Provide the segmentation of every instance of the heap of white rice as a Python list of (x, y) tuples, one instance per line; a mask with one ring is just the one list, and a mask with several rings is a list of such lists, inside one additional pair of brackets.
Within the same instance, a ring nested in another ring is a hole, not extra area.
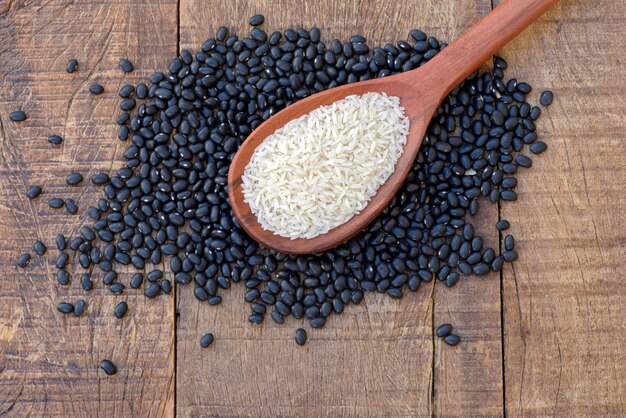
[(409, 121), (398, 97), (375, 93), (368, 93), (362, 96), (353, 95), (327, 106), (320, 107), (310, 113), (292, 121), (269, 136), (256, 149), (242, 176), (244, 197), (263, 228), (281, 236), (291, 238), (314, 238), (346, 222), (361, 211), (393, 172), (397, 161), (403, 152), (409, 128)]

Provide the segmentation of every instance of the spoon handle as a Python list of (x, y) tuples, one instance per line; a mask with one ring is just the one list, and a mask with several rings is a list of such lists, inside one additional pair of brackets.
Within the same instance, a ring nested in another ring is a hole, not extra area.
[(476, 70), (512, 39), (540, 17), (559, 0), (506, 0), (468, 30), (459, 38), (448, 46), (431, 60), (428, 73), (432, 78), (428, 84), (438, 86), (445, 89), (441, 94), (440, 100), (469, 75)]

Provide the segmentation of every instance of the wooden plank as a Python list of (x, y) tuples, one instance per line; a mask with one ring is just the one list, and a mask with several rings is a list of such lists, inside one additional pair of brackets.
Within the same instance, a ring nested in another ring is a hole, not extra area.
[[(433, 300), (434, 304), (433, 329), (444, 323), (452, 323), (462, 342), (454, 347), (448, 346), (442, 339), (434, 338), (435, 352), (435, 378), (434, 382), (435, 414), (447, 416), (502, 416), (503, 410), (502, 349), (501, 326), (501, 286), (499, 273), (492, 272), (482, 277), (471, 276), (463, 278), (452, 288), (447, 288), (440, 283), (436, 288)], [(475, 227), (475, 233), (483, 237), (484, 245), (493, 248), (498, 252), (499, 244), (499, 234), (495, 227), (498, 217), (498, 206), (493, 204), (487, 199), (481, 199), (478, 215), (467, 218)], [(462, 22), (455, 22), (452, 40), (459, 36), (466, 29), (491, 10), (491, 2), (486, 2), (482, 8)], [(490, 65), (486, 65), (483, 70), (488, 72)]]
[[(426, 416), (435, 413), (458, 413), (476, 405), (476, 411), (495, 414), (502, 411), (501, 380), (499, 278), (489, 277), (485, 281), (489, 290), (464, 284), (460, 292), (464, 311), (476, 308), (474, 319), (483, 321), (490, 340), (482, 347), (469, 335), (483, 328), (478, 323), (473, 330), (460, 319), (454, 320), (462, 325), (471, 350), (478, 348), (478, 353), (438, 346), (436, 369), (433, 373), (432, 302), (433, 286), (423, 286), (418, 293), (397, 301), (378, 295), (367, 295), (365, 304), (347, 309), (341, 316), (333, 317), (324, 329), (311, 331), (308, 346), (298, 348), (293, 341), (294, 330), (301, 324), (292, 318), (282, 327), (268, 321), (258, 328), (247, 323), (248, 306), (242, 302), (243, 290), (239, 285), (230, 291), (219, 309), (196, 303), (190, 288), (179, 289), (177, 344), (177, 413), (181, 416)], [(442, 39), (452, 39), (491, 8), (489, 1), (413, 1), (400, 3), (388, 1), (311, 2), (307, 1), (236, 1), (225, 4), (213, 1), (185, 0), (181, 2), (181, 47), (194, 50), (222, 24), (246, 32), (248, 18), (257, 12), (266, 15), (265, 29), (269, 31), (302, 25), (307, 28), (314, 24), (321, 28), (324, 39), (345, 38), (361, 32), (375, 45), (390, 40), (405, 39), (409, 30), (417, 26)], [(459, 388), (462, 381), (480, 384), (486, 399), (483, 409), (480, 396), (470, 403), (470, 391), (458, 397), (446, 388)], [(199, 350), (199, 338), (208, 331), (214, 332), (217, 342), (208, 350)], [(487, 369), (449, 367), (456, 355), (464, 365), (473, 362)], [(488, 212), (491, 225), (497, 218), (496, 212)], [(439, 388), (433, 401), (433, 379)], [(495, 293), (496, 303), (482, 301), (490, 301)], [(441, 310), (439, 315), (443, 318), (447, 311)]]
[(626, 2), (600, 0), (590, 7), (588, 2), (571, 0), (562, 2), (503, 51), (516, 76), (531, 83), (537, 89), (531, 94), (537, 102), (541, 87), (552, 88), (556, 97), (553, 105), (546, 109), (538, 126), (539, 136), (549, 144), (548, 152), (534, 159), (533, 169), (520, 177), (519, 202), (502, 205), (502, 217), (514, 220), (511, 232), (516, 237), (521, 259), (504, 270), (504, 306), (506, 410), (509, 415), (622, 416), (626, 415), (626, 354), (626, 294), (623, 287), (626, 232), (626, 199), (622, 190), (626, 180), (626, 136), (624, 132), (626, 83), (623, 67), (626, 50), (623, 40), (626, 23)]
[[(462, 277), (454, 287), (448, 289), (440, 282), (436, 288), (434, 298), (434, 329), (444, 323), (451, 323), (461, 338), (461, 344), (451, 348), (441, 339), (435, 337), (435, 384), (436, 414), (448, 416), (503, 416), (503, 402), (500, 274), (495, 272), (480, 277), (474, 276)], [(483, 198), (478, 214), (469, 220), (474, 224), (476, 233), (483, 237), (484, 245), (493, 248), (498, 252), (499, 238), (495, 225), (498, 219), (498, 207)]]
[[(121, 2), (78, 1), (40, 2), (0, 2), (0, 114), (2, 138), (0, 153), (0, 357), (0, 416), (172, 416), (174, 411), (174, 313), (173, 298), (150, 301), (137, 291), (117, 297), (101, 286), (102, 272), (97, 268), (93, 273), (96, 288), (86, 296), (77, 281), (82, 269), (72, 260), (73, 282), (69, 288), (61, 288), (53, 277), (56, 233), (76, 234), (84, 219), (86, 209), (101, 197), (101, 192), (87, 181), (81, 186), (68, 190), (64, 177), (72, 170), (80, 171), (87, 179), (96, 171), (114, 171), (122, 165), (121, 152), (124, 147), (116, 138), (117, 91), (121, 85), (148, 77), (151, 69), (164, 67), (163, 56), (172, 56), (176, 50), (176, 1), (145, 2), (129, 0)], [(35, 256), (27, 270), (18, 269), (14, 261), (22, 251), (30, 249), (35, 239), (42, 239), (50, 248), (45, 259)], [(88, 300), (88, 313), (82, 318), (64, 317), (55, 310), (60, 301), (75, 301), (80, 298)], [(47, 201), (52, 196), (75, 199), (80, 207), (79, 217), (48, 208)], [(107, 377), (98, 367), (101, 358), (111, 358), (118, 366), (118, 375)], [(122, 322), (113, 316), (113, 308), (122, 298), (130, 304), (129, 314)], [(46, 192), (32, 203), (23, 196), (28, 186), (39, 183)], [(121, 57), (129, 57), (140, 70), (126, 76), (117, 66)], [(8, 120), (8, 113), (18, 108), (25, 110), (30, 118), (19, 125)], [(104, 85), (107, 93), (97, 98), (89, 94), (88, 86), (96, 80)], [(73, 75), (65, 72), (66, 62), (72, 57), (79, 59), (79, 71)], [(65, 137), (63, 145), (53, 148), (46, 139), (51, 132)], [(122, 281), (128, 284), (128, 273), (122, 275)]]

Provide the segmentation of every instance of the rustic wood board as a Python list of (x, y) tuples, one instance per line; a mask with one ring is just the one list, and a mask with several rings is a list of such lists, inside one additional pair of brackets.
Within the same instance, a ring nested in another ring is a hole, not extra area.
[(538, 126), (540, 137), (550, 145), (546, 153), (534, 159), (533, 169), (520, 175), (519, 202), (502, 205), (501, 216), (513, 220), (511, 231), (517, 238), (520, 260), (505, 268), (503, 280), (506, 395), (506, 411), (512, 415), (582, 416), (587, 415), (622, 416), (626, 415), (626, 309), (624, 285), (626, 274), (626, 198), (622, 190), (626, 182), (626, 114), (624, 107), (626, 92), (626, 76), (623, 68), (626, 50), (623, 40), (626, 27), (626, 3), (609, 0), (596, 1), (591, 8), (588, 3), (570, 0), (562, 2), (503, 51), (512, 68), (512, 75), (528, 81), (538, 89), (532, 94), (537, 102), (541, 86), (553, 88), (556, 100), (544, 113)]
[[(117, 90), (127, 81), (135, 82), (148, 76), (151, 69), (164, 66), (164, 58), (176, 53), (176, 1), (163, 1), (155, 5), (135, 0), (104, 4), (98, 1), (10, 2), (0, 2), (0, 113), (2, 138), (0, 161), (0, 415), (20, 417), (33, 416), (172, 416), (174, 406), (174, 297), (149, 300), (136, 291), (123, 296), (112, 295), (101, 283), (103, 273), (97, 268), (92, 272), (96, 288), (86, 296), (78, 280), (83, 271), (76, 261), (71, 263), (72, 284), (66, 288), (56, 285), (54, 261), (58, 253), (54, 245), (56, 232), (76, 234), (84, 219), (86, 210), (101, 196), (101, 191), (87, 181), (81, 186), (68, 190), (64, 179), (71, 170), (79, 171), (88, 179), (95, 171), (114, 171), (122, 164), (121, 153), (124, 147), (116, 138)], [(35, 239), (42, 239), (48, 246), (48, 258), (34, 257), (27, 271), (16, 268), (16, 259), (22, 251), (31, 249)], [(64, 317), (55, 310), (60, 301), (76, 301), (80, 297), (88, 302), (88, 313), (82, 318)], [(47, 201), (53, 196), (75, 199), (80, 209), (80, 216), (48, 208)], [(118, 375), (107, 377), (98, 367), (101, 358), (109, 358), (120, 366)], [(45, 193), (34, 202), (25, 198), (25, 192), (31, 184), (43, 185)], [(113, 308), (123, 298), (131, 308), (122, 322), (113, 316)], [(129, 57), (139, 70), (126, 76), (117, 66), (121, 57)], [(25, 110), (30, 119), (19, 124), (9, 121), (8, 114), (18, 108)], [(89, 85), (97, 81), (105, 85), (106, 93), (95, 98), (88, 92)], [(47, 142), (47, 135), (57, 132), (66, 138), (62, 146), (54, 147)], [(72, 56), (79, 60), (79, 72), (67, 74), (64, 67)], [(127, 273), (122, 275), (122, 282), (128, 285)]]
[[(229, 290), (219, 308), (197, 303), (189, 286), (179, 289), (176, 295), (150, 301), (133, 291), (126, 297), (132, 309), (123, 324), (111, 315), (120, 298), (102, 290), (100, 270), (95, 271), (96, 289), (86, 296), (76, 281), (81, 270), (78, 266), (70, 289), (57, 287), (48, 261), (34, 259), (27, 273), (15, 268), (15, 259), (39, 237), (52, 246), (58, 231), (77, 231), (83, 219), (46, 208), (50, 196), (75, 197), (83, 213), (100, 195), (92, 185), (68, 191), (63, 182), (71, 167), (87, 175), (99, 170), (115, 170), (121, 163), (122, 145), (115, 140), (116, 92), (125, 80), (138, 81), (161, 67), (181, 48), (195, 49), (223, 23), (244, 34), (251, 14), (265, 13), (265, 29), (318, 25), (325, 39), (363, 33), (373, 45), (405, 37), (414, 26), (450, 41), (492, 8), (492, 0), (413, 0), (401, 3), (381, 0), (333, 2), (270, 0), (220, 2), (199, 0), (121, 1), (70, 0), (45, 2), (0, 1), (0, 116), (2, 136), (0, 177), (0, 416), (313, 416), (624, 415), (626, 394), (625, 341), (626, 298), (622, 289), (626, 235), (626, 201), (620, 187), (626, 183), (626, 137), (624, 133), (626, 81), (622, 67), (626, 49), (621, 41), (626, 28), (625, 3), (603, 0), (594, 8), (579, 0), (565, 0), (502, 52), (512, 65), (507, 74), (555, 91), (556, 99), (538, 125), (550, 149), (534, 161), (534, 169), (520, 175), (520, 202), (483, 206), (475, 221), (488, 244), (497, 247), (499, 237), (493, 226), (498, 217), (510, 219), (521, 259), (499, 275), (463, 279), (453, 289), (429, 285), (399, 301), (368, 294), (365, 303), (331, 319), (323, 330), (309, 330), (309, 344), (297, 348), (292, 337), (300, 323), (291, 317), (282, 327), (268, 321), (259, 327), (249, 325), (241, 286)], [(58, 301), (82, 298), (89, 302), (89, 313), (84, 318), (63, 318), (55, 312)], [(454, 322), (464, 342), (452, 349), (433, 337), (433, 328), (444, 322)], [(111, 379), (98, 370), (99, 359), (107, 356), (120, 365), (120, 372)], [(47, 194), (34, 203), (23, 197), (28, 184), (44, 184)], [(119, 57), (129, 56), (139, 70), (126, 76), (116, 67)], [(30, 120), (18, 125), (8, 121), (8, 113), (18, 107), (28, 111)], [(108, 91), (96, 101), (85, 91), (92, 81), (100, 81)], [(210, 330), (217, 338), (210, 350), (200, 350), (198, 338)], [(52, 132), (65, 135), (64, 146), (54, 150), (45, 139)], [(71, 76), (63, 71), (70, 56), (79, 58), (81, 71)]]

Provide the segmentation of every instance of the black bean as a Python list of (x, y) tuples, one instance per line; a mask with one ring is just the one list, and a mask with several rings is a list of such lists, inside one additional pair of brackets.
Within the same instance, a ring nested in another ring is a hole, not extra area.
[(29, 188), (26, 194), (26, 195), (29, 199), (33, 199), (37, 197), (41, 194), (42, 190), (43, 189), (39, 186), (34, 185)]
[(21, 122), (27, 119), (27, 116), (25, 112), (23, 111), (13, 111), (15, 112), (11, 112), (9, 116), (10, 120), (16, 122)]
[(134, 289), (136, 289), (140, 288), (143, 282), (143, 274), (141, 273), (135, 273), (132, 277), (130, 281), (130, 287)]
[(252, 26), (258, 26), (264, 23), (264, 16), (260, 14), (256, 14), (249, 19), (249, 24)]
[(510, 225), (509, 221), (505, 220), (501, 220), (496, 223), (496, 228), (500, 231), (508, 229), (510, 226)]
[(159, 295), (160, 291), (161, 293), (161, 288), (159, 284), (157, 283), (151, 283), (146, 289), (144, 293), (146, 297), (150, 298), (154, 298)]
[(101, 185), (108, 184), (110, 181), (108, 174), (104, 173), (95, 173), (91, 178), (91, 182), (95, 185)]
[(114, 283), (110, 285), (109, 290), (111, 293), (118, 294), (122, 294), (125, 288), (125, 286), (121, 283)]
[(551, 103), (552, 105), (553, 97), (554, 97), (553, 92), (549, 90), (546, 90), (541, 93), (540, 98), (540, 104), (545, 107), (550, 105)]
[(206, 348), (210, 346), (214, 341), (214, 335), (211, 333), (206, 333), (200, 340), (200, 344), (202, 348)]
[(57, 309), (60, 313), (67, 314), (72, 313), (74, 310), (74, 305), (70, 303), (66, 302), (63, 302), (58, 304)]
[(306, 331), (302, 328), (300, 328), (296, 330), (295, 337), (295, 341), (298, 345), (302, 346), (306, 343), (307, 339), (307, 335)]
[(509, 251), (514, 249), (515, 243), (514, 237), (511, 235), (506, 235), (504, 239), (504, 245), (506, 250)]
[(107, 285), (111, 285), (115, 280), (117, 277), (117, 273), (114, 271), (110, 271), (106, 273), (103, 278), (103, 284)]
[(460, 277), (460, 276), (457, 272), (453, 272), (446, 276), (445, 283), (447, 287), (453, 287), (458, 281)]
[(75, 185), (79, 184), (83, 181), (83, 177), (80, 173), (74, 172), (73, 172), (66, 177), (66, 183), (69, 185)]
[(522, 155), (518, 155), (517, 157), (516, 155), (515, 161), (518, 165), (522, 167), (529, 168), (532, 166), (532, 161), (529, 157)]
[(124, 58), (119, 60), (119, 65), (123, 72), (128, 73), (132, 72), (134, 71), (134, 67), (132, 63), (127, 59)]
[(312, 328), (323, 328), (326, 322), (326, 318), (322, 317), (318, 317), (310, 320), (310, 324)]
[(264, 318), (262, 314), (253, 314), (248, 317), (250, 323), (257, 325), (262, 323)]
[(69, 198), (64, 201), (65, 207), (67, 212), (71, 214), (76, 214), (78, 211), (78, 207), (73, 199)]
[(436, 335), (441, 338), (447, 337), (452, 331), (453, 326), (449, 323), (445, 323), (441, 325), (436, 329)]
[(59, 198), (51, 198), (49, 201), (49, 207), (57, 209), (63, 207), (65, 203), (63, 199)]
[(61, 251), (65, 250), (67, 243), (66, 245), (66, 240), (64, 235), (62, 234), (57, 234), (55, 241), (57, 249)]
[(57, 258), (55, 264), (58, 269), (63, 269), (67, 264), (69, 260), (69, 255), (66, 253), (61, 253)]
[(113, 375), (117, 373), (117, 367), (111, 361), (107, 359), (103, 359), (100, 363), (100, 368), (108, 375)]
[(547, 144), (541, 141), (540, 141), (533, 143), (530, 147), (530, 151), (535, 154), (539, 154), (543, 152), (547, 149)]
[(45, 245), (42, 241), (39, 240), (35, 242), (33, 247), (35, 252), (36, 253), (41, 256), (43, 256), (46, 252), (47, 249)]
[(73, 58), (69, 60), (66, 67), (66, 72), (70, 73), (74, 73), (77, 70), (78, 66), (78, 61), (74, 58)]
[(91, 93), (95, 95), (99, 95), (103, 93), (104, 93), (104, 88), (101, 84), (97, 83), (93, 83), (95, 84), (90, 85), (89, 89), (90, 93)]
[(502, 199), (502, 200), (513, 201), (517, 200), (517, 193), (511, 190), (503, 190), (500, 195)]
[(54, 135), (49, 135), (48, 140), (48, 142), (54, 145), (58, 145), (62, 143), (63, 142), (63, 138), (61, 136), (53, 134)]
[(83, 315), (86, 310), (87, 306), (86, 301), (81, 299), (74, 304), (74, 308), (73, 311), (74, 315), (79, 317)]
[[(160, 282), (161, 291), (162, 290), (164, 294), (168, 294), (170, 293), (172, 289), (172, 285), (170, 281), (167, 279), (165, 279)], [(219, 302), (216, 303), (216, 300), (213, 300), (213, 298), (209, 300), (209, 304), (216, 304), (220, 302), (221, 302), (221, 298), (218, 295), (214, 298), (219, 298)]]
[(119, 319), (120, 319), (126, 316), (128, 309), (128, 304), (124, 301), (120, 301), (116, 306), (114, 312), (115, 317)]
[(81, 284), (84, 291), (89, 291), (93, 289), (93, 283), (89, 274), (83, 274), (81, 277)]
[(57, 276), (57, 282), (61, 285), (68, 285), (70, 282), (70, 277), (67, 271), (63, 269), (62, 269), (58, 271)]
[(125, 98), (129, 98), (133, 93), (135, 89), (134, 86), (130, 85), (124, 85), (124, 86), (120, 88), (119, 93), (118, 93), (120, 97)]
[(451, 346), (455, 346), (460, 342), (460, 338), (458, 335), (454, 334), (450, 334), (444, 338), (444, 342), (449, 345)]
[(17, 262), (17, 264), (18, 266), (23, 268), (27, 267), (30, 262), (31, 258), (31, 255), (28, 253), (23, 253), (19, 258)]
[(512, 250), (508, 251), (506, 251), (502, 254), (502, 258), (505, 260), (503, 261), (512, 262), (518, 259), (518, 254), (516, 251)]
[(120, 104), (120, 109), (122, 109), (124, 111), (129, 111), (136, 107), (136, 100), (132, 98), (131, 99), (127, 99), (123, 100)]

